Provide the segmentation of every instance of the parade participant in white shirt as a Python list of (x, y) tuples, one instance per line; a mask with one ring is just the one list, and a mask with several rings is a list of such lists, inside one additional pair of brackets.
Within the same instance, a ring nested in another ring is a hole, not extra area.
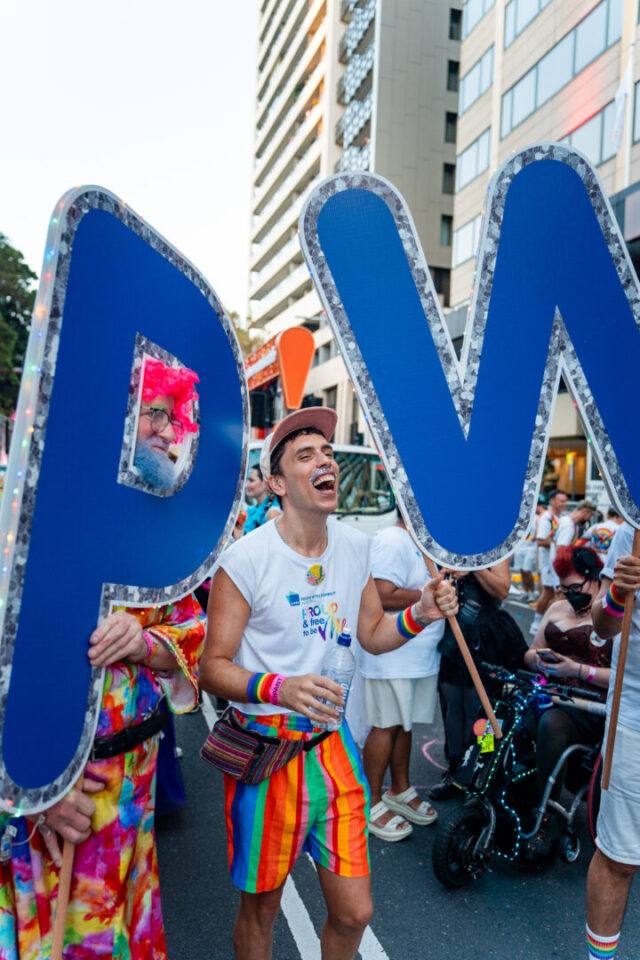
[[(286, 739), (315, 739), (318, 725), (339, 717), (335, 709), (342, 704), (341, 687), (319, 673), (327, 641), (347, 624), (365, 650), (381, 654), (401, 646), (429, 623), (457, 612), (454, 587), (439, 576), (425, 586), (418, 601), (396, 616), (384, 614), (369, 568), (369, 539), (329, 517), (336, 508), (339, 470), (329, 443), (337, 418), (329, 408), (304, 408), (282, 420), (264, 444), (261, 457), (263, 474), (282, 505), (283, 515), (232, 545), (224, 555), (211, 587), (208, 635), (200, 673), (202, 687), (231, 701), (237, 720), (248, 729), (262, 729)], [(334, 732), (254, 786), (225, 776), (226, 811), (232, 879), (243, 890), (234, 933), (235, 956), (244, 960), (268, 960), (272, 955), (273, 928), (287, 876), (301, 850), (307, 850), (315, 861), (328, 913), (321, 937), (322, 960), (352, 960), (372, 912), (367, 844), (368, 788), (348, 727), (344, 723)]]
[(543, 615), (547, 608), (554, 598), (558, 583), (558, 579), (553, 569), (552, 565), (555, 553), (554, 548), (554, 539), (558, 528), (560, 517), (566, 506), (568, 497), (564, 491), (557, 489), (549, 492), (549, 510), (539, 518), (537, 529), (538, 559), (540, 574), (540, 593), (536, 607), (536, 612), (531, 628), (531, 633), (535, 635)]
[[(412, 834), (412, 824), (427, 825), (436, 820), (438, 814), (426, 801), (421, 799), (409, 779), (409, 768), (413, 723), (433, 723), (437, 699), (437, 680), (440, 658), (437, 648), (444, 631), (444, 620), (430, 625), (410, 643), (392, 652), (375, 657), (361, 650), (359, 665), (365, 680), (366, 720), (372, 727), (364, 746), (364, 766), (371, 789), (371, 814), (369, 832), (386, 841), (400, 840)], [(402, 518), (399, 514), (395, 525), (384, 529), (377, 534), (373, 543), (371, 570), (384, 610), (396, 612), (419, 599), (426, 575), (425, 558), (412, 539)], [(382, 782), (388, 766), (391, 774), (390, 790), (382, 796)]]

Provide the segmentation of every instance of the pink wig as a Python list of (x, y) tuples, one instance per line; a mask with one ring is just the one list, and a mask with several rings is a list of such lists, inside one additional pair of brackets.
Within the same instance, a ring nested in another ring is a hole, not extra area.
[(196, 422), (192, 419), (193, 403), (198, 397), (193, 384), (199, 382), (199, 378), (195, 372), (185, 367), (174, 368), (154, 359), (146, 359), (144, 367), (144, 375), (142, 391), (142, 399), (144, 403), (151, 403), (156, 396), (168, 396), (174, 399), (173, 417), (179, 420), (182, 425), (176, 429), (176, 442), (181, 443), (185, 432), (197, 433), (199, 428)]

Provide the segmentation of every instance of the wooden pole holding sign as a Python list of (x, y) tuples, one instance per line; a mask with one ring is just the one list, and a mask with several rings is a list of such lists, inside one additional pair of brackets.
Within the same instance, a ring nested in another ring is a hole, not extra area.
[(75, 852), (75, 845), (66, 839), (63, 846), (62, 863), (59, 877), (57, 902), (52, 935), (52, 943), (51, 960), (62, 960), (64, 943), (64, 938), (72, 872)]
[[(488, 720), (491, 725), (494, 735), (499, 740), (502, 736), (502, 732), (479, 674), (476, 666), (456, 617), (447, 618), (477, 693)], [(432, 579), (439, 575), (435, 563), (425, 555), (426, 566)]]
[[(609, 786), (613, 753), (614, 749), (621, 694), (627, 653), (629, 636), (635, 593), (631, 591), (625, 595), (625, 604), (616, 672), (616, 677), (612, 701), (602, 778), (602, 789), (607, 790)], [(632, 549), (632, 556), (636, 557), (640, 556), (640, 529), (635, 528)]]

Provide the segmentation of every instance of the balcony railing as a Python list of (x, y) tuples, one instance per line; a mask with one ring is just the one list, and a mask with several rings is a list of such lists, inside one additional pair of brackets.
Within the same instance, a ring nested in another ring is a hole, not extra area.
[(370, 166), (370, 145), (367, 144), (362, 147), (358, 147), (353, 145), (346, 148), (343, 152), (336, 166), (336, 172), (367, 170)]
[(354, 53), (375, 15), (376, 11), (376, 0), (370, 0), (362, 7), (352, 8), (352, 16), (340, 44), (339, 51), (339, 57), (341, 62), (345, 62)]
[(273, 226), (260, 242), (252, 244), (251, 251), (251, 258), (252, 262), (256, 262), (275, 242), (281, 235), (284, 229), (294, 225), (297, 221), (298, 217), (306, 196), (320, 180), (321, 176), (316, 176), (307, 187), (302, 195), (296, 199), (293, 205), (285, 211), (283, 215)]
[(336, 126), (336, 142), (342, 144), (345, 150), (356, 138), (368, 120), (370, 119), (372, 111), (372, 94), (370, 91), (364, 100), (360, 101), (355, 99), (350, 102)]
[[(278, 139), (287, 134), (290, 126), (297, 115), (302, 111), (308, 91), (313, 92), (323, 77), (325, 68), (323, 63), (319, 63), (314, 70), (311, 75), (303, 75), (296, 85), (301, 87), (300, 92), (283, 118), (275, 124), (273, 128), (267, 123), (258, 134), (256, 141), (256, 152), (260, 150), (264, 151), (257, 163), (262, 164)], [(284, 100), (288, 99), (284, 92), (275, 100), (269, 113), (275, 119), (277, 108), (281, 107)], [(296, 91), (294, 86), (292, 93)]]
[(267, 281), (269, 277), (273, 275), (287, 263), (294, 256), (300, 252), (300, 243), (297, 235), (290, 239), (260, 270), (253, 273), (250, 285), (250, 299), (255, 299), (261, 288)]
[[(259, 188), (254, 191), (254, 208), (257, 208), (262, 199), (268, 192), (271, 188), (274, 181), (270, 178), (263, 187)], [(314, 138), (300, 157), (296, 161), (296, 169), (300, 168), (300, 165), (307, 159), (310, 152), (317, 146), (318, 140)], [(256, 212), (255, 216), (261, 216), (266, 209), (266, 204), (263, 209)], [(276, 195), (275, 192), (269, 199), (269, 204)], [(278, 168), (282, 173), (283, 168), (281, 164)], [(278, 192), (282, 188), (278, 187)]]
[(343, 22), (347, 22), (349, 19), (354, 8), (356, 7), (358, 0), (342, 0), (341, 5), (341, 18)]
[(295, 291), (307, 281), (310, 281), (310, 275), (306, 264), (302, 264), (291, 273), (276, 287), (264, 298), (258, 301), (254, 301), (255, 305), (252, 310), (252, 316), (258, 320), (280, 303), (293, 295)]
[(283, 182), (264, 209), (258, 216), (254, 216), (252, 223), (252, 228), (257, 231), (266, 223), (286, 197), (292, 190), (296, 182), (298, 182), (306, 175), (306, 171), (298, 164), (291, 173)]
[(346, 105), (352, 100), (360, 87), (373, 67), (375, 56), (375, 44), (372, 42), (363, 55), (354, 54), (350, 59), (339, 82), (339, 92), (341, 83), (344, 89), (343, 101)]
[[(283, 56), (283, 52), (288, 48), (291, 36), (297, 36), (299, 30), (307, 15), (311, 0), (305, 0), (304, 8), (298, 12), (294, 21), (292, 23), (290, 17), (288, 22), (280, 25), (277, 42), (274, 43), (264, 66), (260, 71), (260, 75), (268, 75), (278, 62), (278, 57)], [(295, 2), (293, 8), (290, 12), (295, 12)], [(298, 21), (298, 25), (296, 28), (296, 21)]]
[[(297, 62), (292, 64), (293, 58), (299, 49), (315, 18), (324, 0), (316, 0), (291, 41), (286, 54), (280, 65), (272, 73), (263, 94), (259, 99), (258, 106), (269, 101), (273, 92), (277, 89), (282, 79), (290, 69), (294, 69)], [(311, 45), (311, 44), (307, 44), (307, 51)], [(316, 35), (322, 32), (318, 30)]]

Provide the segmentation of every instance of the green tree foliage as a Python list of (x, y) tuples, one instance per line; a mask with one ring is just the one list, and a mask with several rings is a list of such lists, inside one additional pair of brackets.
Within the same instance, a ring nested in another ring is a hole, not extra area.
[(229, 315), (235, 331), (244, 357), (248, 357), (265, 342), (265, 336), (262, 331), (241, 325), (238, 314), (234, 311)]
[(6, 236), (0, 232), (0, 413), (10, 415), (15, 409), (19, 385), (19, 374), (15, 371), (21, 369), (28, 338), (35, 295), (34, 281), (38, 278), (24, 260), (22, 253), (11, 246)]

